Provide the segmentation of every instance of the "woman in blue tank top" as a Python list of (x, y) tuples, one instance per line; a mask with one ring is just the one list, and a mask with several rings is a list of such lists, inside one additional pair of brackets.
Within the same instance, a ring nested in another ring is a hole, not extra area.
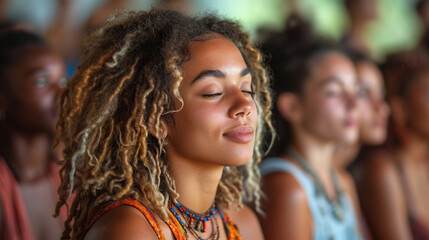
[(353, 65), (343, 52), (335, 46), (312, 35), (308, 25), (298, 18), (293, 17), (289, 21), (287, 29), (283, 32), (274, 36), (264, 44), (263, 48), (270, 57), (270, 65), (274, 76), (275, 106), (273, 117), (279, 139), (272, 152), (272, 158), (265, 159), (260, 165), (263, 178), (263, 188), (267, 197), (263, 206), (265, 216), (260, 216), (265, 238), (270, 240), (283, 239), (294, 240), (315, 239), (319, 240), (332, 239), (362, 239), (357, 213), (359, 212), (354, 185), (349, 174), (335, 170), (332, 162), (336, 144), (340, 142), (356, 142), (358, 137), (357, 127), (356, 96), (358, 89)]

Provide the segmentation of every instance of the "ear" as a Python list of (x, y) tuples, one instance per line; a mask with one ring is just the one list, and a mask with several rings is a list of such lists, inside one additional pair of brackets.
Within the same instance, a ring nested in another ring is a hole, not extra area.
[(292, 123), (298, 123), (302, 121), (302, 110), (300, 102), (296, 94), (288, 93), (281, 93), (278, 97), (276, 104), (278, 110), (281, 116), (288, 121)]
[(406, 115), (407, 117), (406, 111), (406, 107), (404, 101), (399, 97), (394, 97), (388, 102), (390, 102), (391, 112), (393, 120), (395, 124), (396, 125), (400, 127), (405, 127), (407, 120)]
[(154, 118), (151, 117), (150, 116), (148, 126), (149, 124), (149, 130), (150, 134), (154, 136), (159, 139), (166, 139), (166, 138), (168, 135), (168, 130), (167, 125), (165, 122), (165, 120), (160, 119), (160, 122), (158, 127), (156, 126)]

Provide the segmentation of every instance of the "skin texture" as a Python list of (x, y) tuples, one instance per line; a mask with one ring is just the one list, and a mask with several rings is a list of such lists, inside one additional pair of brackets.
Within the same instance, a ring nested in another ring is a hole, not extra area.
[[(226, 135), (239, 126), (245, 125), (254, 129), (256, 125), (257, 114), (251, 91), (251, 78), (249, 74), (242, 74), (247, 67), (237, 47), (230, 41), (218, 35), (214, 35), (207, 41), (195, 41), (189, 44), (190, 58), (182, 67), (184, 77), (180, 90), (184, 104), (182, 109), (174, 114), (174, 124), (169, 124), (167, 128), (167, 156), (172, 174), (175, 180), (177, 191), (180, 195), (179, 202), (197, 212), (203, 212), (211, 206), (224, 166), (245, 164), (252, 157), (253, 147), (253, 131), (249, 141), (241, 142), (232, 139)], [(130, 207), (120, 207), (109, 212), (101, 217), (91, 228), (84, 239), (157, 239), (151, 227), (141, 213)], [(240, 229), (247, 229), (242, 231), (244, 239), (263, 239), (257, 218), (249, 208), (245, 207), (240, 210), (231, 209), (226, 211)], [(163, 229), (166, 239), (173, 239), (172, 234), (165, 223), (158, 219)], [(215, 70), (224, 74), (218, 75), (201, 75), (209, 70)], [(226, 239), (225, 231), (221, 224), (220, 228), (221, 234), (219, 239)], [(200, 235), (205, 239), (211, 232), (211, 226), (208, 225), (207, 233)], [(219, 215), (217, 222), (221, 223)], [(202, 76), (196, 81), (197, 76)]]
[(389, 112), (389, 108), (384, 100), (384, 90), (381, 73), (376, 66), (368, 62), (362, 61), (356, 65), (357, 74), (360, 87), (361, 88), (357, 104), (357, 108), (359, 112), (359, 142), (370, 145), (381, 144), (386, 138), (386, 133), (387, 117)]
[(427, 99), (427, 94), (429, 90), (429, 72), (425, 71), (417, 75), (415, 79), (412, 79), (408, 90), (404, 97), (394, 96), (390, 101), (395, 132), (400, 144), (392, 147), (380, 149), (380, 153), (373, 153), (359, 170), (356, 179), (364, 213), (375, 239), (413, 239), (408, 217), (413, 216), (429, 230), (429, 208), (426, 203), (429, 196), (429, 171), (427, 163), (429, 135), (427, 124), (429, 120), (429, 105)]
[[(64, 69), (62, 61), (48, 48), (41, 45), (29, 45), (16, 52), (18, 61), (6, 67), (2, 73), (5, 83), (5, 89), (0, 89), (0, 109), (4, 111), (4, 117), (0, 122), (0, 155), (7, 160), (13, 171), (16, 175), (35, 239), (59, 239), (62, 229), (60, 219), (51, 217), (56, 204), (55, 191), (49, 179), (48, 166), (53, 157), (51, 146), (54, 133), (57, 110), (57, 98), (61, 88), (60, 83), (64, 76)], [(47, 199), (48, 195), (52, 198)]]
[(60, 59), (49, 50), (42, 46), (28, 46), (21, 50), (22, 52), (17, 63), (7, 67), (3, 73), (7, 80), (7, 91), (2, 92), (2, 104), (5, 112), (7, 124), (11, 127), (30, 135), (48, 132), (54, 135), (56, 118), (58, 106), (57, 100), (60, 90), (60, 81), (64, 76), (64, 68)]
[(372, 153), (357, 172), (356, 177), (356, 183), (360, 199), (363, 212), (373, 238), (376, 239), (412, 239), (411, 233), (408, 224), (406, 204), (399, 174), (393, 163), (391, 154), (381, 151)]
[[(359, 141), (352, 145), (340, 143), (337, 148), (334, 163), (340, 173), (348, 184), (349, 188), (348, 192), (350, 192), (356, 209), (357, 216), (361, 219), (361, 212), (359, 209), (360, 205), (354, 184), (346, 168), (358, 155), (362, 145), (375, 145), (380, 144), (386, 140), (386, 131), (387, 117), (389, 112), (389, 108), (383, 98), (384, 90), (382, 75), (376, 66), (370, 62), (364, 61), (360, 61), (355, 64), (359, 88), (358, 94), (357, 109), (359, 113), (358, 121), (359, 123)], [(365, 156), (361, 156), (362, 160), (369, 161), (373, 157), (370, 151)], [(355, 165), (353, 171), (361, 166)], [(370, 197), (364, 201), (373, 201)], [(358, 187), (364, 187), (368, 182)], [(366, 220), (362, 219), (361, 222)], [(376, 214), (377, 212), (374, 208)]]
[[(341, 141), (353, 142), (357, 140), (356, 107), (356, 95), (357, 85), (353, 66), (347, 58), (338, 53), (331, 53), (323, 56), (315, 62), (310, 76), (304, 86), (304, 93), (300, 96), (288, 93), (282, 93), (277, 102), (277, 107), (284, 117), (291, 123), (293, 130), (293, 145), (303, 156), (307, 162), (316, 172), (325, 188), (330, 199), (337, 198), (329, 173), (332, 166), (332, 160), (336, 142)], [(311, 214), (308, 206), (307, 197), (303, 188), (291, 174), (282, 172), (276, 172), (263, 177), (263, 190), (268, 199), (263, 204), (266, 217), (260, 216), (261, 222), (266, 239), (311, 239), (313, 226)], [(349, 177), (337, 172), (341, 188), (357, 203), (354, 187)], [(286, 154), (282, 158), (295, 164)]]

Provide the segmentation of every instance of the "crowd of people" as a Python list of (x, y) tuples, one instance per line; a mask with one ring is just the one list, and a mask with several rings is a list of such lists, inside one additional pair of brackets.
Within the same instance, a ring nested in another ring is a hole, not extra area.
[[(193, 16), (186, 10), (187, 1), (164, 1), (156, 8), (145, 11), (121, 11), (106, 19), (112, 9), (121, 8), (124, 2), (111, 0), (94, 14), (82, 30), (72, 32), (86, 35), (80, 45), (79, 37), (68, 37), (67, 1), (62, 1), (60, 19), (43, 37), (26, 24), (5, 21), (0, 24), (0, 239), (22, 240), (57, 239), (139, 239), (282, 240), (379, 239), (418, 240), (429, 239), (429, 23), (429, 0), (420, 0), (415, 7), (424, 27), (421, 40), (415, 48), (391, 53), (381, 63), (374, 60), (365, 37), (365, 26), (377, 17), (376, 0), (345, 0), (344, 4), (350, 16), (350, 28), (339, 42), (317, 34), (311, 23), (297, 12), (291, 12), (282, 31), (269, 33), (257, 46), (237, 22), (214, 15)], [(61, 50), (61, 42), (69, 47)]]

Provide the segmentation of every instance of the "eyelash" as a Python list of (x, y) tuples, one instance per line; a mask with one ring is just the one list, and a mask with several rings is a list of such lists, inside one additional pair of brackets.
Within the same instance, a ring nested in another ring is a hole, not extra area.
[[(220, 96), (223, 94), (221, 93), (214, 93), (210, 94), (204, 94), (201, 96), (206, 97), (215, 97)], [(242, 92), (248, 94), (253, 97), (255, 94), (255, 92), (254, 91), (250, 91), (242, 90)]]

